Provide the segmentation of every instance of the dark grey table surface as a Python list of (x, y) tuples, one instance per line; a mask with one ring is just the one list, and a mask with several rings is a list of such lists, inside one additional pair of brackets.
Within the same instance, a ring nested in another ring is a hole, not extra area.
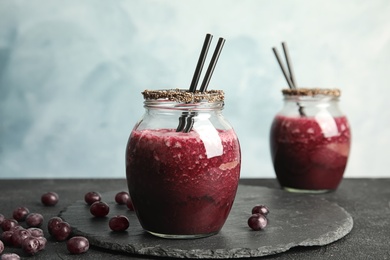
[[(297, 247), (276, 255), (266, 256), (260, 259), (390, 259), (390, 179), (344, 179), (337, 191), (317, 196), (338, 204), (350, 213), (354, 221), (354, 227), (348, 235), (337, 241), (326, 246), (306, 247)], [(14, 209), (19, 206), (27, 206), (31, 212), (38, 212), (44, 215), (45, 221), (43, 226), (48, 242), (46, 249), (31, 257), (24, 255), (20, 249), (6, 247), (5, 252), (16, 252), (26, 259), (151, 259), (151, 257), (132, 255), (125, 255), (114, 252), (92, 247), (87, 253), (80, 255), (72, 255), (68, 253), (65, 242), (56, 242), (50, 238), (46, 231), (47, 222), (50, 217), (55, 216), (63, 209), (77, 200), (83, 199), (84, 195), (87, 191), (95, 190), (101, 192), (127, 190), (125, 179), (53, 179), (31, 180), (8, 180), (0, 179), (0, 213), (10, 218)], [(47, 191), (56, 191), (60, 196), (60, 202), (54, 207), (44, 207), (40, 201), (40, 196)], [(275, 179), (241, 179), (240, 184), (261, 186), (278, 189), (279, 185)]]

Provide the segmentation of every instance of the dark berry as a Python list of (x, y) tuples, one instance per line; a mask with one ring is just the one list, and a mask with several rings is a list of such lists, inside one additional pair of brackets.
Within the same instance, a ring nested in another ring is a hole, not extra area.
[(24, 221), (27, 215), (30, 213), (28, 208), (24, 207), (20, 207), (16, 208), (13, 212), (13, 218), (19, 222), (22, 221)]
[(47, 241), (47, 239), (43, 236), (39, 236), (41, 237), (35, 237), (37, 238), (39, 242), (38, 251), (40, 251), (44, 249), (46, 245)]
[(67, 222), (63, 221), (64, 222), (57, 223), (57, 225), (53, 227), (52, 232), (52, 236), (58, 241), (62, 241), (66, 240), (69, 236), (71, 232), (71, 227)]
[(5, 218), (3, 214), (0, 214), (0, 225), (1, 225)]
[(129, 226), (129, 221), (127, 217), (123, 215), (117, 215), (113, 217), (112, 217), (109, 222), (109, 226), (111, 230), (116, 231), (125, 231)]
[(1, 255), (4, 250), (4, 244), (0, 239), (0, 253)]
[(42, 225), (43, 221), (43, 216), (39, 213), (30, 213), (26, 218), (26, 220), (25, 220), (28, 227), (40, 227)]
[(17, 254), (13, 253), (5, 253), (7, 254), (3, 254), (1, 257), (1, 260), (19, 260), (20, 258), (21, 257)]
[(268, 222), (266, 217), (264, 215), (260, 214), (256, 213), (258, 214), (253, 214), (249, 217), (248, 222), (248, 226), (252, 229), (256, 231), (261, 230), (265, 228)]
[(80, 236), (76, 236), (71, 238), (67, 241), (67, 248), (70, 253), (75, 254), (81, 254), (87, 252), (89, 248), (89, 242), (87, 238)]
[(40, 245), (39, 240), (35, 237), (30, 236), (24, 240), (23, 241), (21, 246), (24, 252), (30, 255), (33, 255), (39, 251), (39, 247)]
[(23, 241), (27, 238), (31, 236), (31, 234), (28, 230), (24, 229), (21, 229), (14, 231), (11, 238), (11, 242), (14, 247), (21, 247)]
[(38, 237), (44, 236), (44, 233), (42, 229), (34, 227), (29, 227), (31, 228), (26, 229), (30, 232), (31, 236)]
[(1, 225), (3, 231), (7, 231), (12, 229), (13, 227), (18, 226), (18, 221), (17, 221), (14, 219), (4, 219)]
[(54, 206), (58, 203), (59, 199), (59, 197), (57, 193), (53, 192), (47, 192), (41, 196), (41, 202), (46, 206)]
[(13, 227), (9, 230), (11, 231), (15, 231), (18, 230), (25, 229), (25, 228), (19, 225), (17, 225)]
[(257, 213), (261, 214), (265, 216), (267, 216), (269, 212), (269, 210), (266, 206), (262, 205), (255, 205), (257, 206), (253, 207), (252, 212), (252, 214), (256, 214)]
[(12, 245), (12, 239), (13, 231), (9, 230), (10, 231), (4, 231), (1, 236), (1, 240), (3, 241), (5, 245)]
[(109, 212), (109, 206), (107, 203), (100, 201), (96, 201), (98, 202), (94, 202), (90, 207), (90, 213), (96, 217), (105, 217)]
[(116, 204), (117, 203), (121, 205), (125, 205), (127, 202), (127, 201), (129, 198), (130, 197), (128, 192), (123, 191), (118, 193), (117, 193), (115, 197)]
[(84, 197), (85, 202), (89, 205), (91, 205), (95, 202), (97, 201), (101, 201), (101, 197), (100, 193), (92, 191), (87, 193), (86, 193)]
[(134, 211), (134, 207), (131, 199), (129, 196), (129, 200), (128, 198), (126, 205), (127, 203), (127, 208), (132, 211)]
[(52, 234), (52, 230), (58, 225), (56, 224), (60, 223), (64, 221), (59, 217), (52, 217), (48, 222), (48, 231), (51, 236)]

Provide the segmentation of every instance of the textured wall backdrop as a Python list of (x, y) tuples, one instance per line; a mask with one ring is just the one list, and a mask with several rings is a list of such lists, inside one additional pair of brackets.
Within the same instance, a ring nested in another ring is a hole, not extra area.
[(226, 93), (226, 107), (224, 113), (236, 130), (242, 144), (242, 177), (274, 177), (268, 146), (269, 129), (273, 116), (282, 106), (281, 90), (286, 84), (271, 50), (276, 45), (280, 48), (280, 41), (287, 41), (295, 68), (296, 77), (300, 86), (337, 87), (342, 90), (341, 108), (348, 115), (353, 133), (352, 152), (346, 173), (347, 177), (376, 176), (389, 176), (390, 118), (389, 100), (390, 36), (390, 2), (386, 0), (363, 1), (357, 0), (337, 0), (317, 1), (305, 0), (287, 1), (247, 0), (243, 1), (221, 0), (166, 1), (162, 0), (69, 1), (36, 0), (32, 1), (0, 0), (0, 178), (49, 177), (67, 178), (72, 177), (124, 177), (124, 152), (128, 136), (133, 126), (143, 113), (141, 91), (145, 89), (176, 88), (188, 88), (205, 33), (214, 34), (214, 45), (220, 35), (227, 40), (209, 88), (224, 89)]

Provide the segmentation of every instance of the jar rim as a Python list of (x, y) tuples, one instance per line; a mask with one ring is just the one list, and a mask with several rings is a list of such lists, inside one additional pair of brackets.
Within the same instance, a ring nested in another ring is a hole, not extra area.
[(203, 92), (197, 91), (191, 92), (186, 89), (163, 89), (161, 90), (144, 90), (142, 93), (145, 100), (167, 100), (176, 102), (181, 103), (198, 103), (207, 101), (211, 103), (214, 102), (224, 101), (224, 92), (221, 90), (210, 90)]
[(338, 97), (342, 94), (341, 93), (340, 89), (334, 88), (333, 89), (327, 88), (298, 88), (294, 89), (282, 89), (282, 91), (283, 95), (288, 96), (327, 96)]

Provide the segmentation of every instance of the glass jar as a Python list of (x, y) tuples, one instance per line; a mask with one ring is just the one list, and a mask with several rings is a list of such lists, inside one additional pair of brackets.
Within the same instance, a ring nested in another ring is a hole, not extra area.
[(224, 104), (224, 92), (216, 90), (211, 90), (204, 93), (192, 93), (185, 90), (175, 89), (171, 90), (143, 91), (145, 112), (141, 120), (136, 124), (131, 133), (126, 148), (126, 173), (129, 192), (138, 218), (145, 231), (157, 236), (167, 238), (195, 238), (209, 236), (217, 233), (221, 229), (227, 218), (233, 204), (238, 186), (241, 163), (241, 155), (239, 142), (233, 129), (223, 116), (222, 111)]
[(272, 161), (277, 178), (282, 188), (294, 192), (306, 192), (319, 193), (336, 190), (342, 179), (347, 163), (350, 151), (351, 137), (349, 124), (347, 118), (339, 109), (339, 103), (340, 89), (309, 89), (299, 88), (282, 90), (284, 97), (284, 107), (275, 117), (272, 124), (270, 134), (270, 145)]

